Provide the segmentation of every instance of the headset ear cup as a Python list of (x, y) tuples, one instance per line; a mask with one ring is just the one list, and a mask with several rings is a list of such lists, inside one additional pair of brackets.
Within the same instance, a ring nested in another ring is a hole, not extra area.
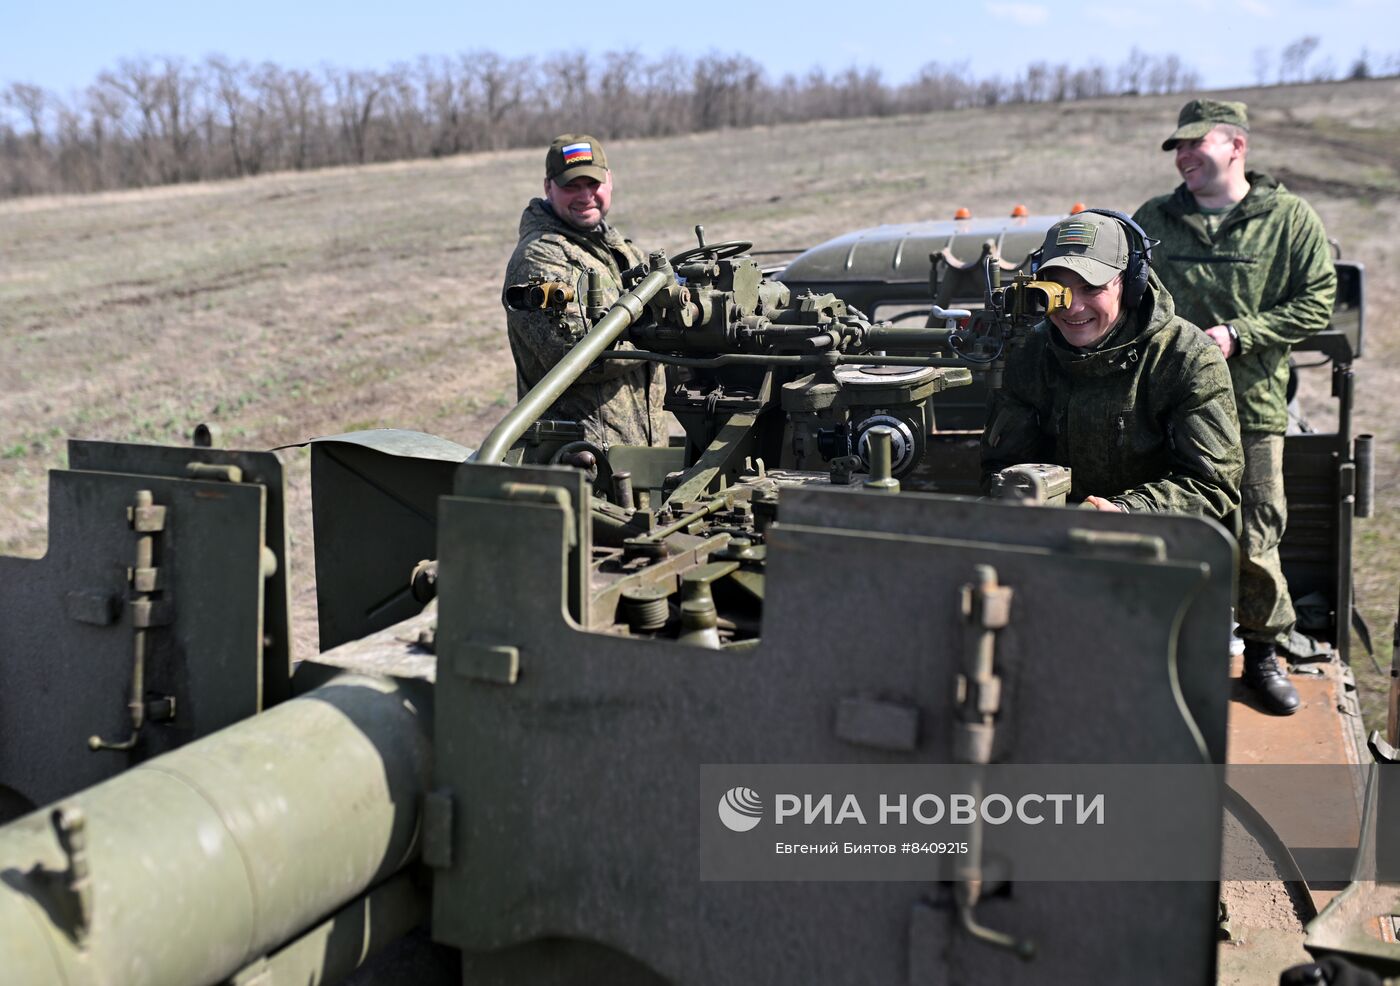
[(1128, 240), (1129, 250), (1128, 264), (1123, 274), (1124, 306), (1128, 308), (1135, 307), (1145, 294), (1149, 280), (1153, 241), (1136, 221), (1124, 213), (1109, 209), (1089, 208), (1081, 211), (1111, 217), (1121, 224)]
[(1134, 254), (1124, 274), (1125, 296), (1124, 301), (1125, 307), (1134, 308), (1144, 295), (1148, 284), (1150, 267), (1141, 254)]

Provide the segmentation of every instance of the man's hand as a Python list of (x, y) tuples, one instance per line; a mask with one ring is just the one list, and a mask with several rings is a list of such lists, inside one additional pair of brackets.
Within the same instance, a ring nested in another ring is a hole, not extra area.
[(1092, 506), (1097, 510), (1109, 512), (1122, 512), (1122, 508), (1105, 498), (1091, 495), (1086, 497), (1084, 502)]
[(1228, 325), (1217, 325), (1203, 330), (1219, 348), (1226, 359), (1231, 358), (1238, 350), (1238, 337), (1232, 333)]

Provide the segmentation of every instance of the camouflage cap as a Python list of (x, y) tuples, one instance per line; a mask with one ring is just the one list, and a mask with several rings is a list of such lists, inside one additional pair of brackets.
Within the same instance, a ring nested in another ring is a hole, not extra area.
[(1065, 268), (1077, 274), (1092, 286), (1103, 286), (1127, 268), (1129, 256), (1128, 238), (1122, 224), (1109, 216), (1091, 213), (1080, 213), (1060, 221), (1049, 229), (1041, 249), (1041, 259), (1037, 270), (1042, 272), (1048, 268)]
[(1248, 121), (1246, 104), (1242, 102), (1221, 101), (1206, 99), (1197, 99), (1187, 103), (1179, 112), (1177, 129), (1162, 145), (1162, 150), (1171, 151), (1180, 141), (1193, 141), (1203, 137), (1219, 124), (1229, 124), (1248, 131)]
[(607, 159), (602, 147), (595, 138), (587, 135), (566, 134), (558, 137), (551, 143), (546, 156), (546, 178), (561, 186), (579, 177), (587, 177), (603, 183), (608, 177)]

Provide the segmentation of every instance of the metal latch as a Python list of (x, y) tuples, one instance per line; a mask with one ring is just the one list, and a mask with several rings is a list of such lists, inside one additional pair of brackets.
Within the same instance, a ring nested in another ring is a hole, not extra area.
[(151, 490), (139, 490), (127, 512), (128, 523), (137, 535), (134, 565), (126, 570), (131, 593), (128, 602), (133, 630), (133, 657), (128, 709), (132, 732), (124, 741), (107, 741), (94, 734), (88, 738), (88, 749), (123, 752), (135, 748), (146, 721), (169, 721), (175, 717), (175, 700), (173, 696), (159, 696), (148, 702), (145, 693), (145, 675), (149, 630), (166, 625), (173, 621), (172, 603), (165, 595), (163, 578), (157, 563), (156, 540), (166, 532), (167, 507), (155, 504)]
[[(964, 763), (984, 766), (991, 761), (997, 716), (1001, 709), (1002, 681), (996, 673), (995, 650), (997, 632), (1009, 624), (1013, 590), (999, 584), (994, 567), (982, 565), (976, 567), (973, 582), (961, 587), (961, 612), (968, 625), (966, 669), (956, 677), (954, 759)], [(974, 912), (983, 892), (982, 829), (980, 817), (975, 820), (968, 833), (968, 852), (954, 861), (955, 897), (960, 926), (972, 937), (987, 944), (1012, 951), (1024, 961), (1035, 957), (1034, 942), (981, 926)], [(969, 793), (980, 802), (985, 782), (980, 771), (971, 781)]]

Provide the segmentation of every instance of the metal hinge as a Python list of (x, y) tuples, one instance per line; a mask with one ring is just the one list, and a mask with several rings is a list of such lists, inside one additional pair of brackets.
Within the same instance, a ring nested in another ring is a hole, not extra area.
[[(1002, 680), (996, 672), (995, 650), (997, 632), (1009, 625), (1013, 590), (999, 584), (995, 568), (980, 564), (975, 570), (974, 581), (961, 588), (961, 613), (969, 626), (965, 672), (956, 675), (954, 757), (959, 762), (983, 766), (991, 762), (997, 715), (1001, 712)], [(1035, 955), (1035, 943), (980, 925), (975, 913), (984, 885), (981, 821), (975, 820), (968, 834), (969, 852), (955, 863), (955, 897), (959, 926), (974, 939), (997, 948), (1007, 949), (1026, 961)], [(971, 785), (973, 797), (980, 798), (983, 782), (980, 772)]]
[(149, 644), (148, 632), (153, 628), (170, 624), (173, 620), (173, 603), (166, 595), (164, 580), (158, 565), (157, 538), (166, 535), (167, 506), (155, 504), (151, 490), (137, 490), (133, 503), (126, 511), (129, 525), (137, 535), (134, 564), (126, 570), (131, 593), (128, 601), (133, 631), (133, 652), (131, 682), (127, 709), (132, 731), (124, 741), (108, 741), (94, 734), (88, 738), (88, 748), (93, 751), (128, 751), (135, 748), (147, 720), (168, 721), (176, 715), (174, 696), (157, 696), (147, 701), (145, 686), (146, 661)]

